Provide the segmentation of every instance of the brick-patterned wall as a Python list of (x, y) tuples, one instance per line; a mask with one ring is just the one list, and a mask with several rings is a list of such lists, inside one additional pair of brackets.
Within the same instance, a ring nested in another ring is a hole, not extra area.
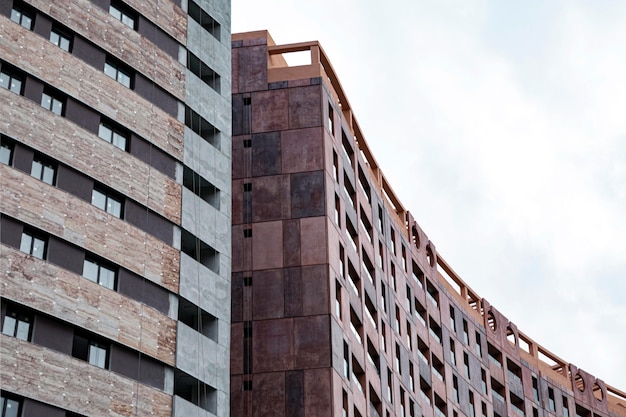
[(93, 366), (84, 361), (11, 337), (0, 335), (0, 367), (3, 373), (2, 388), (18, 395), (22, 395), (52, 405), (86, 415), (125, 417), (152, 416), (171, 416), (172, 397), (160, 390), (152, 388), (104, 369)]
[(11, 22), (5, 16), (0, 16), (0, 56), (5, 60), (58, 89), (64, 93), (89, 106), (149, 141), (177, 159), (182, 160), (184, 124), (111, 78), (80, 59), (67, 54), (59, 48), (50, 48), (48, 40)]
[(3, 179), (3, 186), (0, 192), (0, 211), (19, 220), (59, 237), (116, 263), (174, 292), (178, 292), (179, 278), (179, 251), (156, 238), (78, 198), (68, 198), (68, 194), (15, 169), (0, 164), (0, 174)]
[[(128, 153), (121, 150), (90, 133), (68, 120), (55, 115), (30, 100), (2, 89), (0, 93), (0, 113), (7, 116), (0, 125), (0, 132), (19, 138), (25, 144), (86, 174), (144, 205), (176, 224), (180, 224), (182, 188), (174, 180), (151, 168)], [(106, 155), (111, 156), (105, 161), (96, 155)]]
[(175, 364), (176, 334), (176, 321), (141, 303), (54, 265), (43, 261), (6, 246), (0, 246), (0, 268), (6, 272), (0, 291), (1, 296), (94, 332), (171, 365)]

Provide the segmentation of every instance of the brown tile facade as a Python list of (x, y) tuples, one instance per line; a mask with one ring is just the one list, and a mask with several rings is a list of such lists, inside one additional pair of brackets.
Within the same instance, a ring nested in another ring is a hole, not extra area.
[[(401, 417), (438, 416), (559, 416), (615, 417), (625, 415), (626, 395), (545, 350), (522, 332), (499, 311), (477, 295), (454, 273), (407, 210), (399, 202), (370, 152), (331, 65), (317, 42), (277, 46), (266, 31), (233, 35), (233, 273), (231, 351), (231, 413), (232, 417), (289, 416)], [(311, 52), (311, 66), (288, 67), (282, 54), (297, 51)]]

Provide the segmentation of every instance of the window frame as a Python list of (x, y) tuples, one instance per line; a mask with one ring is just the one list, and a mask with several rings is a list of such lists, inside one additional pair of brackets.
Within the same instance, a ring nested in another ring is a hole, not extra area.
[[(26, 312), (19, 308), (15, 308), (12, 304), (9, 304), (6, 309), (3, 321), (1, 333), (11, 337), (14, 337), (26, 341), (31, 341), (33, 325), (34, 322), (33, 315)], [(27, 324), (26, 335), (23, 334), (24, 328), (20, 329), (21, 322)], [(7, 329), (8, 319), (12, 320), (14, 324), (11, 325), (12, 329)]]
[(116, 81), (127, 88), (133, 89), (134, 83), (134, 73), (131, 68), (108, 56), (105, 61), (103, 71), (105, 75), (112, 79)]
[[(3, 134), (0, 142), (0, 163), (10, 166), (12, 166), (13, 159), (15, 150), (15, 143)], [(5, 156), (8, 155), (8, 158)]]
[[(86, 256), (83, 262), (83, 270), (81, 275), (86, 279), (91, 281), (111, 290), (116, 291), (117, 289), (119, 270), (111, 265), (111, 264), (90, 256)], [(103, 270), (113, 275), (106, 277), (106, 283), (103, 275)], [(94, 277), (90, 271), (95, 267), (95, 275)], [(111, 279), (113, 283), (110, 283)]]
[[(55, 114), (64, 118), (66, 106), (66, 97), (61, 93), (55, 90), (48, 88), (44, 88), (41, 98), (40, 105), (45, 109), (50, 111)], [(46, 101), (49, 101), (49, 104), (45, 104)], [(60, 104), (60, 110), (57, 108)]]
[[(122, 219), (124, 218), (124, 198), (118, 194), (98, 185), (95, 185), (92, 190), (91, 204), (100, 209), (117, 218)], [(100, 198), (104, 198), (104, 206), (95, 203), (94, 200), (96, 197), (96, 193), (100, 195)], [(110, 208), (110, 202), (116, 202), (119, 212), (113, 211)]]
[(22, 398), (4, 391), (2, 391), (0, 395), (1, 398), (0, 403), (0, 415), (3, 417), (8, 416), (6, 409), (9, 404), (9, 400), (17, 405), (17, 412), (13, 415), (20, 416), (22, 415), (23, 402)]
[[(53, 162), (46, 158), (36, 153), (31, 164), (31, 170), (30, 175), (35, 178), (47, 184), (54, 186), (56, 183), (57, 165)], [(40, 171), (38, 175), (34, 172), (37, 163), (40, 167)], [(47, 177), (46, 172), (49, 176), (50, 170), (52, 174), (51, 178)]]
[[(73, 36), (66, 30), (61, 29), (54, 25), (53, 25), (50, 31), (49, 41), (56, 46), (65, 51), (71, 53), (73, 45)], [(52, 39), (54, 35), (58, 38), (56, 41)], [(63, 41), (66, 41), (67, 45), (65, 47)]]
[[(11, 11), (10, 20), (18, 24), (31, 32), (33, 30), (35, 22), (36, 14), (34, 10), (26, 5), (21, 1), (16, 0), (13, 4)], [(27, 27), (22, 20), (25, 18), (29, 19), (29, 24)]]
[(138, 22), (137, 13), (133, 10), (117, 1), (111, 1), (109, 8), (109, 14), (122, 23), (133, 30), (137, 30), (137, 20)]
[[(47, 247), (48, 239), (41, 234), (33, 231), (25, 227), (22, 233), (20, 243), (20, 251), (29, 255), (37, 258), (43, 260), (45, 260), (47, 256)], [(41, 256), (33, 252), (40, 252), (35, 250), (37, 242), (38, 240), (43, 247), (41, 251)], [(24, 250), (25, 241), (24, 240), (25, 236), (26, 237), (30, 238), (30, 242), (26, 243), (29, 247), (28, 251)]]
[[(6, 85), (0, 84), (0, 87), (19, 95), (23, 95), (25, 78), (26, 78), (22, 72), (8, 65), (3, 65), (0, 71), (0, 82), (2, 79), (2, 75), (8, 78)], [(19, 81), (19, 85), (16, 89), (13, 84), (15, 81)]]
[[(116, 147), (124, 151), (128, 150), (130, 139), (130, 135), (128, 131), (122, 127), (117, 124), (106, 119), (101, 119), (98, 130), (98, 137), (106, 141)], [(108, 137), (103, 136), (104, 128), (108, 132), (106, 136)], [(122, 144), (120, 144), (122, 138), (124, 140)]]

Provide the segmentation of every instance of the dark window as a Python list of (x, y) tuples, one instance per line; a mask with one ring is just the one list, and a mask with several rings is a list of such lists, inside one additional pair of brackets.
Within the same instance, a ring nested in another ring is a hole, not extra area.
[(6, 312), (2, 329), (3, 334), (23, 340), (30, 341), (31, 335), (31, 327), (33, 320), (32, 315), (11, 306), (8, 306)]
[(2, 392), (0, 398), (0, 407), (1, 417), (19, 417), (21, 414), (21, 410), (22, 400), (18, 397)]
[(13, 6), (11, 13), (11, 20), (19, 24), (29, 30), (32, 30), (33, 26), (34, 26), (35, 12), (21, 1), (15, 0)]
[(83, 267), (83, 277), (84, 277), (105, 287), (114, 290), (116, 289), (117, 272), (115, 268), (100, 261), (93, 259), (85, 259)]
[(104, 66), (104, 73), (111, 78), (117, 81), (121, 84), (128, 88), (132, 88), (132, 72), (129, 68), (118, 62), (108, 57)]
[(60, 116), (64, 116), (65, 102), (65, 97), (60, 93), (51, 89), (44, 89), (41, 100), (41, 106), (50, 111)]
[(74, 336), (72, 352), (72, 356), (82, 360), (88, 361), (91, 364), (104, 369), (108, 369), (109, 344), (100, 339), (98, 339), (85, 335), (75, 335)]
[(4, 88), (13, 92), (21, 95), (23, 91), (23, 84), (24, 76), (18, 71), (10, 67), (4, 66), (0, 72), (0, 87)]
[(252, 229), (244, 229), (244, 236), (245, 238), (249, 238), (252, 237)]
[(0, 163), (7, 165), (11, 165), (12, 163), (14, 147), (14, 143), (7, 138), (2, 134), (2, 141), (0, 144)]
[(188, 107), (186, 107), (185, 118), (185, 123), (187, 127), (200, 136), (210, 144), (219, 149), (219, 130), (197, 113)]
[(72, 36), (67, 32), (55, 27), (51, 29), (49, 41), (53, 43), (53, 44), (66, 51), (70, 52), (72, 47)]
[(220, 76), (212, 69), (208, 66), (195, 55), (189, 51), (188, 53), (187, 68), (193, 73), (197, 76), (206, 84), (217, 92), (220, 93)]
[(23, 252), (31, 255), (37, 258), (41, 259), (45, 259), (46, 253), (47, 239), (28, 230), (25, 230), (22, 234), (21, 238), (20, 249)]
[(98, 136), (103, 139), (119, 148), (123, 150), (127, 150), (127, 145), (129, 136), (130, 136), (126, 130), (110, 121), (104, 120), (100, 122)]
[(220, 40), (220, 26), (218, 22), (214, 20), (211, 16), (202, 9), (193, 0), (189, 0), (188, 7), (188, 12), (190, 17), (197, 22), (214, 37), (218, 40)]
[(93, 205), (109, 213), (118, 218), (122, 218), (123, 208), (123, 198), (111, 192), (101, 188), (94, 188), (92, 192), (92, 199), (91, 201)]
[(39, 155), (35, 155), (35, 156), (32, 162), (31, 171), (31, 176), (32, 176), (48, 184), (53, 185), (55, 184), (56, 172), (56, 164)]
[(178, 319), (183, 323), (207, 337), (217, 342), (218, 338), (218, 321), (214, 316), (183, 298), (179, 298), (179, 302)]
[(115, 1), (111, 3), (109, 9), (109, 13), (114, 17), (129, 27), (135, 29), (137, 20), (135, 12), (126, 7), (122, 4)]
[(251, 139), (245, 139), (243, 142), (244, 148), (248, 148), (252, 147), (252, 143)]
[(220, 190), (197, 173), (186, 166), (185, 165), (183, 173), (183, 186), (187, 188), (200, 198), (219, 210), (220, 206)]
[(181, 235), (181, 251), (216, 273), (219, 273), (219, 253), (209, 245), (187, 231), (183, 229)]

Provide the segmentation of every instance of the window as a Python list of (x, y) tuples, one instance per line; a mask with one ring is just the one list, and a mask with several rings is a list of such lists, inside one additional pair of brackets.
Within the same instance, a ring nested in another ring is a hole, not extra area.
[(463, 353), (464, 361), (464, 366), (465, 372), (467, 379), (471, 379), (470, 372), (469, 359), (469, 355), (465, 352)]
[(92, 204), (97, 207), (119, 218), (123, 217), (122, 216), (122, 210), (123, 206), (122, 202), (122, 198), (115, 196), (110, 192), (108, 192), (102, 189), (94, 188), (92, 192)]
[(334, 113), (332, 105), (329, 102), (328, 107), (328, 129), (333, 136), (334, 134)]
[(555, 405), (554, 392), (553, 388), (549, 387), (548, 389), (549, 405), (549, 410), (551, 411), (555, 411), (556, 409)]
[(562, 399), (563, 417), (569, 417), (569, 413), (568, 400), (566, 396), (562, 396)]
[(215, 208), (219, 210), (220, 206), (220, 190), (200, 175), (186, 166), (185, 165), (183, 172), (183, 186), (190, 190), (204, 201), (208, 203)]
[(63, 31), (57, 28), (53, 27), (51, 30), (49, 39), (51, 43), (68, 52), (70, 52), (72, 47), (72, 36)]
[(466, 345), (470, 344), (469, 343), (468, 326), (468, 324), (467, 322), (464, 318), (463, 320), (463, 340)]
[(49, 110), (58, 115), (61, 116), (63, 115), (64, 111), (65, 98), (57, 92), (49, 90), (44, 89), (41, 100), (41, 106), (48, 110)]
[(31, 170), (31, 176), (32, 176), (50, 185), (54, 185), (55, 181), (55, 177), (56, 169), (55, 164), (39, 156), (35, 156), (32, 163)]
[(114, 290), (116, 286), (116, 272), (111, 266), (106, 266), (101, 262), (91, 259), (84, 259), (83, 276), (84, 277), (105, 287)]
[(114, 17), (129, 27), (135, 29), (136, 20), (135, 13), (121, 4), (117, 2), (112, 2), (109, 8), (109, 13)]
[(213, 146), (219, 149), (220, 145), (219, 140), (219, 130), (217, 129), (210, 123), (200, 115), (188, 107), (186, 107), (185, 118), (185, 125)]
[(23, 76), (16, 71), (9, 68), (3, 67), (0, 73), (0, 86), (17, 94), (22, 94)]
[(344, 352), (343, 365), (344, 376), (347, 380), (350, 376), (350, 360), (349, 349), (348, 345), (344, 340), (344, 344), (343, 348)]
[(340, 319), (342, 318), (341, 309), (342, 311), (341, 295), (342, 287), (338, 280), (337, 282), (336, 280), (336, 289), (335, 308), (337, 317)]
[(8, 305), (2, 329), (3, 334), (23, 340), (29, 341), (31, 336), (31, 324), (33, 320), (31, 315), (18, 310), (11, 306)]
[(13, 142), (9, 141), (10, 140), (5, 140), (4, 134), (2, 137), (2, 141), (0, 145), (0, 163), (7, 165), (11, 165), (12, 163), (13, 152), (14, 146)]
[(476, 347), (475, 345), (476, 351), (476, 353), (478, 357), (482, 357), (482, 349), (480, 333), (476, 331), (475, 335)]
[(21, 2), (16, 0), (12, 9), (11, 14), (11, 20), (29, 30), (32, 30), (34, 23), (34, 19), (35, 15), (34, 11)]
[(0, 417), (19, 417), (21, 414), (21, 399), (18, 398), (4, 392), (2, 392), (0, 399)]
[(46, 253), (46, 240), (43, 236), (38, 236), (29, 231), (25, 230), (22, 234), (21, 238), (20, 249), (23, 252), (31, 255), (37, 258), (41, 259), (45, 259)]
[(456, 332), (455, 313), (454, 307), (450, 306), (450, 328), (452, 332)]
[(127, 68), (121, 64), (111, 59), (107, 59), (104, 66), (104, 73), (111, 78), (117, 81), (121, 84), (128, 88), (131, 88), (132, 80), (132, 72)]
[(473, 392), (470, 391), (469, 394), (470, 412), (470, 417), (475, 417), (475, 410), (474, 397)]
[(82, 360), (88, 361), (91, 364), (106, 369), (108, 366), (108, 353), (109, 349), (108, 344), (101, 340), (84, 335), (76, 335), (75, 333), (74, 337), (72, 351), (72, 356)]
[(532, 379), (533, 398), (536, 402), (539, 402), (538, 379), (537, 381), (537, 378), (533, 376)]
[(98, 136), (103, 139), (117, 147), (123, 150), (127, 150), (127, 145), (129, 134), (122, 128), (109, 121), (101, 121), (99, 127)]
[(208, 66), (202, 61), (197, 56), (190, 52), (188, 52), (187, 68), (194, 74), (199, 78), (206, 84), (214, 90), (219, 93), (220, 91), (220, 76), (212, 69)]
[(216, 21), (207, 13), (198, 6), (193, 0), (189, 0), (188, 5), (188, 12), (190, 17), (197, 22), (214, 37), (218, 40), (220, 40), (220, 24)]
[(452, 365), (456, 366), (456, 362), (455, 345), (454, 341), (451, 337), (450, 339), (450, 361)]
[(483, 369), (481, 369), (481, 389), (483, 394), (486, 395), (487, 395), (487, 380), (486, 371)]

